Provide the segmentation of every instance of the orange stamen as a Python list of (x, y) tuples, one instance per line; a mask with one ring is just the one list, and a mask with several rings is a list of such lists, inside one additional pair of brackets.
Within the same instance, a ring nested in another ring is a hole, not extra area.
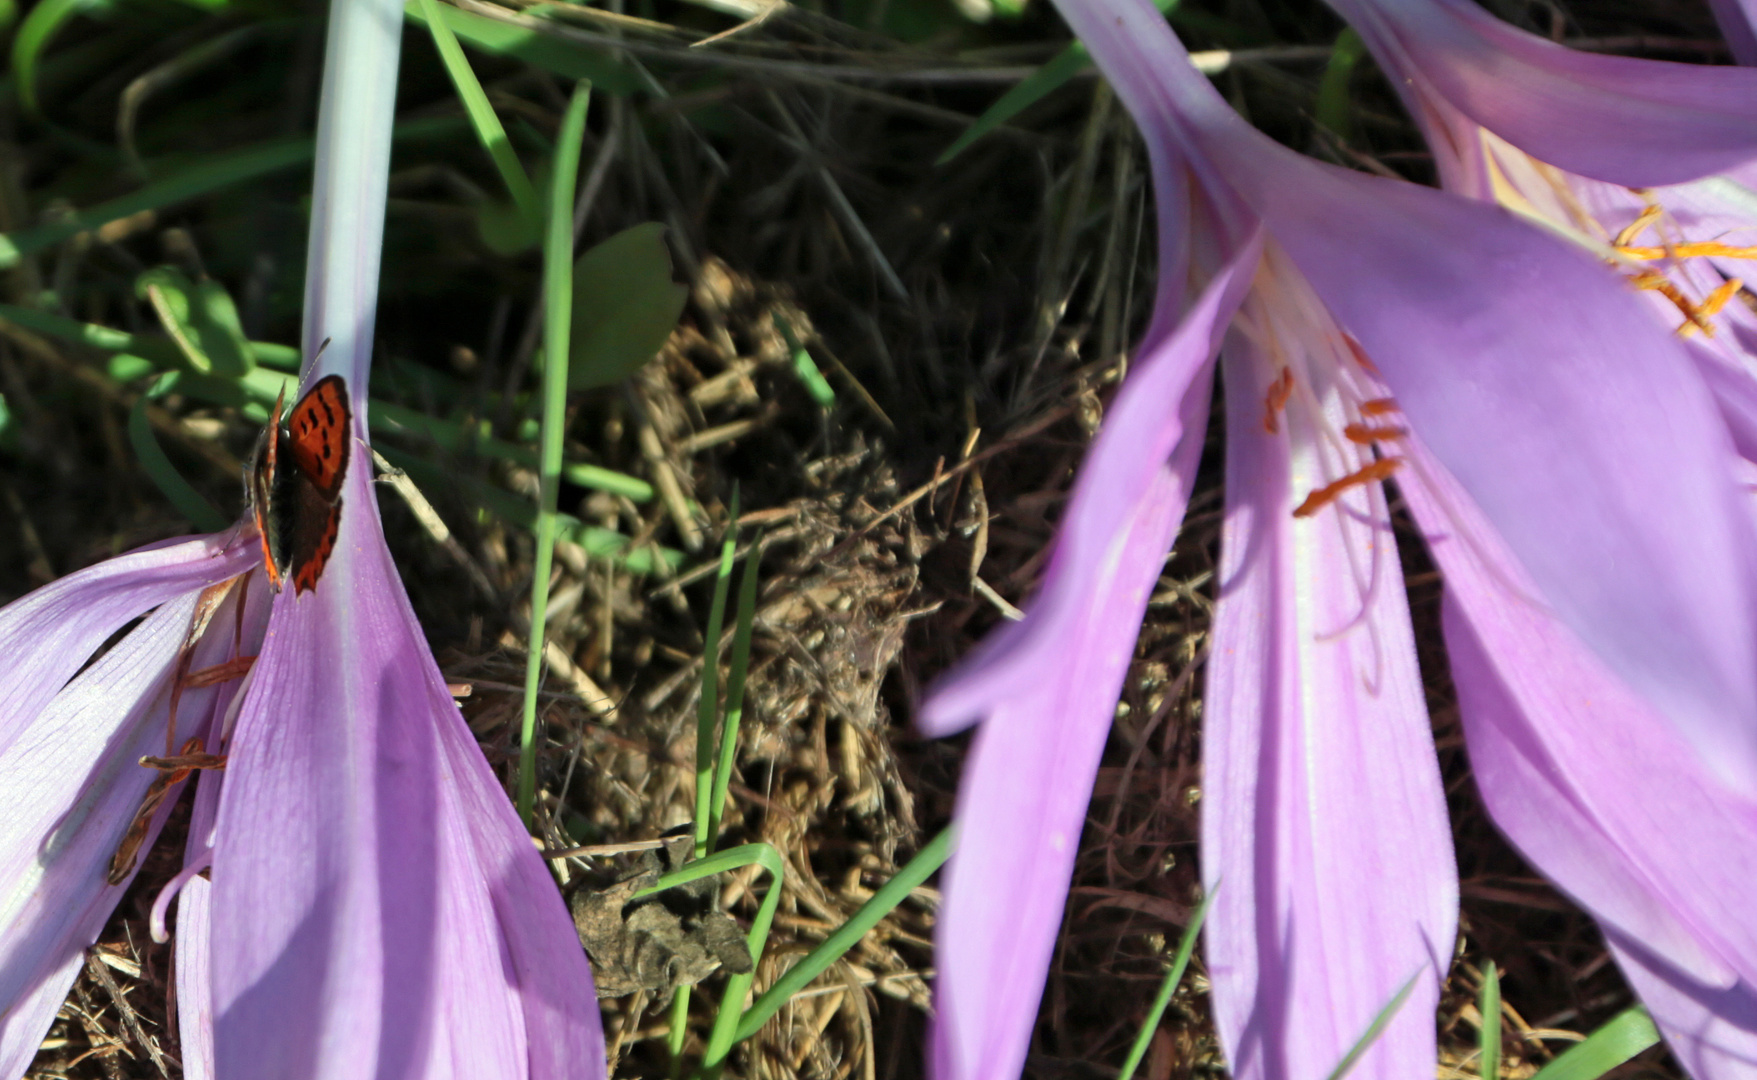
[(1624, 243), (1620, 241), (1614, 245), (1619, 252), (1628, 258), (1647, 261), (1674, 258), (1713, 257), (1737, 259), (1757, 259), (1757, 246), (1734, 246), (1715, 241), (1686, 242), (1665, 246), (1632, 246)]
[(183, 680), (182, 685), (187, 688), (200, 688), (226, 682), (241, 677), (248, 672), (256, 660), (256, 656), (238, 656), (228, 661), (189, 673)]
[(1712, 292), (1699, 307), (1699, 312), (1705, 317), (1715, 315), (1744, 287), (1741, 279), (1733, 278), (1725, 281)]
[(1635, 220), (1618, 234), (1613, 244), (1620, 249), (1628, 247), (1650, 225), (1662, 215), (1663, 211), (1657, 204), (1646, 206)]
[(1290, 368), (1283, 367), (1279, 375), (1269, 386), (1265, 399), (1265, 409), (1263, 425), (1266, 432), (1273, 435), (1279, 433), (1279, 414), (1284, 408), (1292, 393), (1294, 378)]
[(106, 878), (110, 885), (120, 885), (133, 870), (153, 817), (173, 786), (185, 779), (192, 770), (223, 768), (226, 760), (224, 756), (201, 753), (204, 744), (200, 738), (191, 738), (184, 744), (181, 755), (165, 758), (145, 757), (140, 760), (143, 765), (161, 770), (160, 775), (154, 779), (112, 858)]
[(1363, 445), (1369, 445), (1381, 441), (1400, 438), (1407, 434), (1407, 430), (1393, 425), (1373, 426), (1355, 423), (1349, 423), (1344, 428), (1343, 435), (1351, 441)]
[(1708, 320), (1700, 307), (1683, 294), (1674, 284), (1662, 275), (1649, 271), (1634, 275), (1629, 280), (1639, 289), (1656, 291), (1674, 304), (1687, 320), (1677, 331), (1680, 336), (1687, 337), (1698, 329), (1712, 337), (1715, 328)]
[(1395, 400), (1387, 397), (1368, 400), (1362, 403), (1359, 407), (1360, 414), (1368, 417), (1385, 415), (1399, 410)]
[(1377, 460), (1333, 482), (1311, 492), (1293, 514), (1297, 518), (1309, 517), (1325, 506), (1334, 501), (1346, 490), (1358, 486), (1387, 479), (1401, 463), (1402, 459), (1397, 457), (1390, 457)]
[(1356, 339), (1351, 334), (1343, 333), (1343, 340), (1357, 363), (1370, 374), (1376, 377), (1380, 375), (1379, 370)]

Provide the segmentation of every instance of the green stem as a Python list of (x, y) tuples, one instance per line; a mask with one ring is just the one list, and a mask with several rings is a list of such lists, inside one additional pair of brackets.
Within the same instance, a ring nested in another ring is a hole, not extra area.
[(546, 612), (557, 527), (557, 512), (564, 432), (571, 314), (573, 233), (572, 216), (580, 155), (591, 85), (583, 81), (576, 85), (559, 134), (544, 252), (545, 356), (542, 385), (543, 407), (540, 453), (540, 494), (532, 591), (529, 646), (521, 735), (517, 808), (528, 829), (534, 826), (534, 803), (537, 701), (542, 672)]

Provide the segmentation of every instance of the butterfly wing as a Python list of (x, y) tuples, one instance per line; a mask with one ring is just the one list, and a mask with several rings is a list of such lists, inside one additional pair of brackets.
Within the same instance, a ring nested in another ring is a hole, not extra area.
[(286, 392), (283, 388), (268, 422), (257, 441), (246, 476), (246, 488), (263, 552), (265, 568), (272, 587), (278, 591), (286, 574), (288, 553), (282, 537), (282, 529), (275, 510), (275, 496), (279, 446), (285, 440), (278, 427)]
[(289, 450), (292, 465), (308, 479), (326, 501), (338, 500), (349, 461), (352, 439), (350, 401), (345, 381), (338, 375), (330, 375), (318, 381), (295, 405), (289, 421)]

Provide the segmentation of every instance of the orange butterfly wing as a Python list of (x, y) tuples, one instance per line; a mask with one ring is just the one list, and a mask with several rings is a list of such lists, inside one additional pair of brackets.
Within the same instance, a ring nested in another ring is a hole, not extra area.
[(346, 383), (340, 375), (330, 375), (318, 381), (295, 405), (289, 421), (289, 450), (293, 466), (308, 479), (326, 501), (337, 501), (349, 462), (352, 439), (351, 423), (352, 415)]

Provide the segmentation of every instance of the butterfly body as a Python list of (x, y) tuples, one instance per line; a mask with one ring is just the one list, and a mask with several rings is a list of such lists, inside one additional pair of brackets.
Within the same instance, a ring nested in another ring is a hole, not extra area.
[(275, 411), (259, 439), (244, 479), (263, 551), (265, 568), (272, 587), (279, 591), (290, 578), (298, 595), (314, 589), (336, 545), (342, 506), (341, 490), (350, 458), (352, 414), (346, 384), (339, 374), (320, 379), (295, 404), (284, 428), (280, 422), (283, 400), (277, 400)]

